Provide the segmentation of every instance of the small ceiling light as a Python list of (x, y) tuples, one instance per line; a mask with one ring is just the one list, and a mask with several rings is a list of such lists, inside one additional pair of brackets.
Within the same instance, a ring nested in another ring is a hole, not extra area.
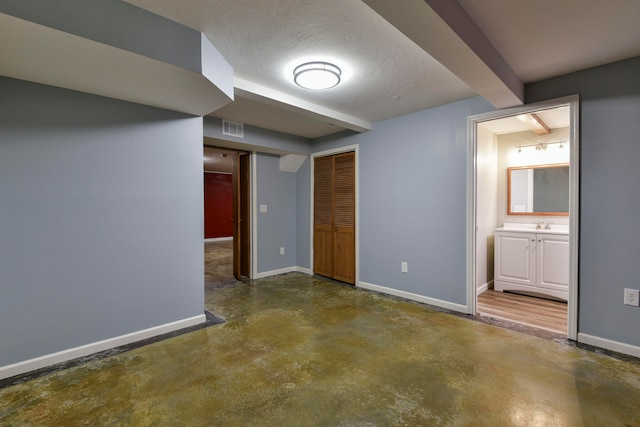
[(294, 76), (294, 82), (301, 87), (314, 90), (328, 89), (334, 87), (340, 83), (341, 72), (340, 68), (335, 65), (325, 62), (307, 62), (296, 67), (293, 72)]

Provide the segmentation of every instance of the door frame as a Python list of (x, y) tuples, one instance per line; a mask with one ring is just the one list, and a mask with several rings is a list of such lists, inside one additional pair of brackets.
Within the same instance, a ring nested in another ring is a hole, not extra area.
[(309, 269), (310, 274), (313, 275), (314, 269), (314, 194), (315, 168), (315, 157), (322, 157), (349, 152), (355, 152), (355, 223), (355, 286), (359, 286), (360, 269), (359, 254), (360, 256), (359, 228), (360, 224), (359, 209), (360, 200), (359, 179), (359, 144), (352, 145), (321, 151), (310, 154), (310, 232)]
[(251, 218), (252, 214), (251, 187), (251, 156), (249, 152), (243, 151), (236, 151), (233, 155), (233, 169), (232, 176), (233, 198), (233, 215), (234, 219), (233, 238), (233, 253), (232, 268), (234, 277), (239, 280), (252, 277), (252, 241), (252, 223)]
[(570, 168), (569, 235), (570, 257), (569, 282), (567, 309), (568, 323), (567, 338), (577, 340), (578, 323), (579, 259), (579, 209), (580, 187), (579, 183), (580, 155), (579, 120), (580, 116), (578, 95), (564, 97), (486, 113), (467, 117), (467, 191), (466, 258), (467, 272), (466, 276), (467, 284), (467, 313), (475, 316), (477, 308), (476, 272), (477, 266), (476, 253), (477, 205), (477, 125), (483, 122), (528, 113), (565, 106), (569, 106), (570, 122)]

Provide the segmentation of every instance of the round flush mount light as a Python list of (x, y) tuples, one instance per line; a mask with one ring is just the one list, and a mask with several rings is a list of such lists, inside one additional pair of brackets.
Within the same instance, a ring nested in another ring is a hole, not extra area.
[(307, 62), (296, 67), (293, 72), (294, 76), (294, 82), (301, 87), (314, 90), (328, 89), (334, 87), (340, 83), (341, 71), (339, 67), (327, 62)]

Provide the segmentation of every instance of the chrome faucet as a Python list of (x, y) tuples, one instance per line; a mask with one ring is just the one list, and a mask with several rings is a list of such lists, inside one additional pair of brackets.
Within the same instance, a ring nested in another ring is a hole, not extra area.
[(542, 220), (538, 222), (536, 226), (536, 230), (551, 230), (551, 224), (547, 223), (546, 224), (544, 220)]

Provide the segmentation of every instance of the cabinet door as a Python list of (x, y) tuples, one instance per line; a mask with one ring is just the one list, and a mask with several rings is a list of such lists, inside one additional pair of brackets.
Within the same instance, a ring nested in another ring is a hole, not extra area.
[(569, 275), (569, 236), (537, 234), (537, 286), (544, 288), (563, 291), (568, 291)]
[(495, 280), (506, 281), (517, 284), (534, 286), (535, 282), (535, 235), (528, 233), (515, 233), (509, 232), (503, 233), (497, 232), (495, 236), (496, 238), (496, 263)]

